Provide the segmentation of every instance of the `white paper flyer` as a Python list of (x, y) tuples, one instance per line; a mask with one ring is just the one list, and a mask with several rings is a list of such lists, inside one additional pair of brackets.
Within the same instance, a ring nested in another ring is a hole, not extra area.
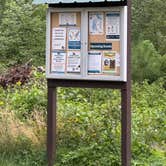
[(52, 49), (55, 50), (65, 50), (66, 46), (66, 28), (53, 28), (52, 31)]
[(59, 13), (59, 25), (62, 26), (72, 26), (76, 25), (76, 13), (72, 13), (69, 12), (65, 13)]
[(118, 53), (116, 53), (115, 58), (116, 67), (120, 67), (120, 54)]
[(95, 74), (100, 73), (101, 73), (102, 67), (102, 52), (96, 51), (90, 51), (88, 54), (88, 73), (91, 74), (91, 73), (93, 74), (97, 73)]
[(112, 13), (107, 13), (106, 16), (106, 39), (110, 40), (119, 39), (120, 39), (120, 13), (118, 12), (110, 12)]
[(80, 73), (80, 69), (81, 55), (80, 51), (69, 51), (67, 57), (67, 72), (70, 73)]
[(101, 12), (97, 13), (90, 13), (89, 16), (89, 33), (92, 35), (102, 35), (103, 33), (103, 29), (104, 23), (103, 19), (104, 21), (104, 14)]
[(52, 53), (51, 69), (51, 72), (60, 73), (65, 73), (66, 59), (66, 53), (64, 52), (58, 51), (60, 52), (56, 51)]

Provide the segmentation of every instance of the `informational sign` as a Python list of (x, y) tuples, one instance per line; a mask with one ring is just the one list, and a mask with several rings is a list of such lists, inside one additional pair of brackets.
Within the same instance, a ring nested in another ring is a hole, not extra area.
[(118, 53), (116, 53), (115, 57), (116, 67), (120, 67), (120, 54)]
[(51, 72), (58, 73), (65, 73), (66, 58), (66, 53), (64, 52), (58, 51), (54, 51), (56, 52), (52, 52), (52, 59), (51, 68)]
[(106, 39), (112, 39), (110, 40), (115, 39), (120, 39), (120, 13), (118, 12), (109, 12), (111, 13), (106, 13)]
[(47, 74), (48, 78), (71, 79), (95, 80), (120, 81), (126, 81), (127, 58), (127, 29), (126, 24), (122, 24), (127, 21), (127, 10), (119, 7), (110, 9), (111, 8), (102, 8), (102, 7), (98, 10), (93, 10), (89, 8), (85, 10), (82, 8), (73, 10), (67, 9), (60, 9), (54, 10), (53, 8), (49, 14), (49, 18), (50, 24), (47, 35), (50, 37), (50, 45), (48, 45), (49, 55), (47, 52)]
[(98, 13), (100, 12), (96, 13), (90, 13), (89, 16), (89, 26), (90, 34), (95, 35), (100, 35), (104, 33), (104, 16), (102, 12)]
[(80, 32), (80, 28), (69, 28), (68, 31), (68, 49), (73, 50), (80, 50), (81, 48), (81, 41)]
[(90, 43), (90, 49), (101, 50), (111, 50), (112, 48), (112, 43), (103, 43), (97, 42), (99, 43)]
[(70, 73), (80, 73), (80, 69), (81, 55), (80, 51), (69, 51), (67, 57), (67, 72)]
[(65, 13), (66, 12), (62, 13), (59, 13), (59, 25), (62, 26), (75, 26), (76, 24), (76, 13), (69, 13), (71, 12)]
[(52, 49), (55, 50), (65, 50), (66, 46), (66, 28), (53, 28), (52, 31)]
[(95, 74), (93, 73), (101, 73), (102, 69), (102, 53), (100, 52), (94, 51), (90, 51), (88, 54), (88, 71), (89, 75), (91, 73)]
[(116, 53), (114, 52), (106, 51), (104, 52), (103, 61), (103, 73), (115, 73), (115, 66), (116, 68), (115, 63), (115, 57)]

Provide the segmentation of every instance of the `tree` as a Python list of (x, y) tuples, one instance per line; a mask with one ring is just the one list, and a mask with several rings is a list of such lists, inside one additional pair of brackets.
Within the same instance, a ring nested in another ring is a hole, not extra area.
[(3, 20), (3, 13), (5, 8), (6, 0), (0, 0), (0, 25), (1, 23), (2, 18)]
[(150, 41), (146, 40), (145, 41), (139, 42), (133, 49), (132, 67), (132, 74), (133, 80), (138, 81), (144, 81), (142, 80), (147, 79), (151, 82), (155, 81), (156, 80), (160, 77), (165, 75), (166, 73), (166, 71), (161, 70), (165, 67), (162, 66), (164, 65), (163, 62), (165, 58), (165, 56), (162, 57), (155, 49), (153, 45)]
[(141, 39), (144, 40), (150, 40), (153, 44), (158, 52), (162, 55), (163, 55), (166, 53), (166, 49), (165, 45), (166, 41), (166, 29), (165, 31), (166, 23), (166, 16), (165, 12), (166, 6), (165, 0), (133, 0), (132, 13), (132, 38), (134, 43)]
[(10, 1), (6, 1), (6, 4), (4, 12), (3, 10), (4, 16), (1, 21), (0, 28), (0, 47), (1, 45), (0, 53), (0, 57), (5, 60), (5, 61), (10, 59), (15, 61), (16, 62), (20, 63), (22, 61), (26, 61), (31, 58), (36, 61), (39, 60), (38, 62), (41, 63), (42, 59), (44, 62), (45, 42), (45, 6), (39, 6), (37, 7), (32, 5), (31, 0), (24, 0), (20, 1), (16, 0), (8, 0)]

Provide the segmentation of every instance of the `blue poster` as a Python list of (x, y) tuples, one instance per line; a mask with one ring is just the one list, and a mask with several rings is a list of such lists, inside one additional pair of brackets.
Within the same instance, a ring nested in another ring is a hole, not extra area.
[(81, 42), (79, 41), (68, 41), (68, 49), (73, 50), (80, 50), (81, 48)]
[(68, 49), (73, 50), (80, 50), (81, 48), (81, 41), (80, 32), (80, 28), (69, 28), (68, 33)]
[(90, 49), (97, 50), (112, 50), (112, 43), (90, 43)]

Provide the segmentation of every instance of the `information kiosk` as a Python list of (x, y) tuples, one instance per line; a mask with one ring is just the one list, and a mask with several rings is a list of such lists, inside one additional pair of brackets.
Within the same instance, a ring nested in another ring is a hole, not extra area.
[(130, 166), (130, 122), (130, 68), (130, 39), (131, 5), (131, 0), (34, 0), (33, 4), (48, 4), (47, 19), (46, 25), (47, 29), (46, 34), (46, 75), (48, 82), (48, 125), (47, 140), (48, 160), (49, 166), (52, 166), (55, 155), (56, 125), (56, 87), (79, 87), (102, 88), (115, 88), (121, 90), (122, 98), (122, 166)]

